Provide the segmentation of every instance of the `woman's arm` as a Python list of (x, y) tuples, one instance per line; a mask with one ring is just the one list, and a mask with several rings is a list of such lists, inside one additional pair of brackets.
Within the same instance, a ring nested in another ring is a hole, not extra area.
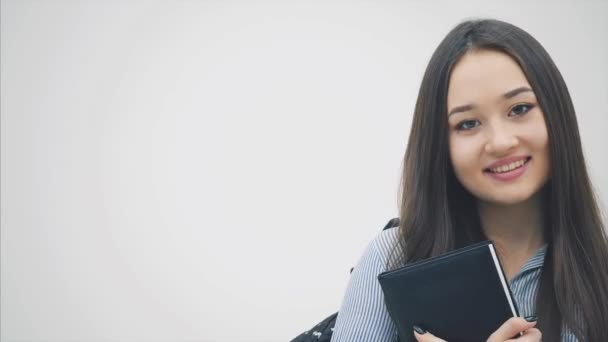
[(373, 341), (382, 342), (393, 342), (396, 338), (396, 328), (390, 318), (384, 303), (384, 297), (377, 276), (386, 269), (386, 261), (390, 246), (394, 244), (390, 242), (396, 240), (397, 228), (382, 231), (368, 246), (354, 269), (347, 287), (337, 319), (331, 342)]

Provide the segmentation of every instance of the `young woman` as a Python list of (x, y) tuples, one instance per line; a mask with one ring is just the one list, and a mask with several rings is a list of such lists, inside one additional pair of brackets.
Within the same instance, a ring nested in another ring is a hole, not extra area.
[[(494, 242), (522, 317), (509, 319), (495, 333), (488, 337), (488, 341), (506, 341), (521, 333), (516, 341), (608, 341), (608, 240), (585, 165), (573, 104), (561, 74), (543, 47), (529, 34), (510, 24), (495, 20), (475, 20), (459, 24), (444, 38), (433, 55), (422, 80), (404, 161), (399, 227), (383, 231), (370, 244), (352, 274), (334, 330), (332, 341), (395, 341), (396, 329), (388, 315), (377, 277), (379, 273), (408, 263), (438, 255), (479, 241), (490, 240)], [(412, 327), (418, 341), (444, 341), (422, 327)]]

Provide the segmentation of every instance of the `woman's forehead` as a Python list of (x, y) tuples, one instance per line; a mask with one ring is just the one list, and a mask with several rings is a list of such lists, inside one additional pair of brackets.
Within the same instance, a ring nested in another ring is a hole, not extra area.
[(531, 88), (524, 73), (515, 60), (505, 53), (489, 50), (482, 50), (466, 53), (453, 67), (449, 82), (448, 91), (448, 107), (457, 106), (480, 102), (499, 101), (504, 99), (503, 95), (508, 92), (521, 87), (527, 87)]

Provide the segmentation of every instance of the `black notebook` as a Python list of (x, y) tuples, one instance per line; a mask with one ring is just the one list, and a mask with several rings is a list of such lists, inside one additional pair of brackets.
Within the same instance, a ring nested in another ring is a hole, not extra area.
[(492, 243), (490, 241), (476, 244), (435, 257), (407, 265), (401, 268), (382, 273), (378, 276), (385, 298), (389, 314), (396, 325), (401, 342), (416, 341), (413, 332), (413, 326), (417, 325), (450, 342), (471, 342), (484, 341), (509, 318), (519, 315), (505, 276)]

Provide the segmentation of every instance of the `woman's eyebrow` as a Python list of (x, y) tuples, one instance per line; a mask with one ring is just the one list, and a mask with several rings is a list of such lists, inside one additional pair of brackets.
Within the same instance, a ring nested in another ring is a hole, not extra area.
[[(531, 91), (533, 90), (526, 86), (522, 86), (515, 89), (511, 90), (501, 96), (505, 99), (509, 99), (514, 97), (522, 93), (527, 92), (533, 92)], [(452, 115), (457, 113), (469, 111), (475, 108), (477, 106), (470, 104), (455, 107), (448, 113), (448, 117)]]
[(530, 87), (523, 86), (518, 88), (517, 88), (510, 91), (502, 95), (505, 99), (509, 99), (518, 95), (521, 93), (528, 92), (532, 92), (532, 89), (528, 88)]
[(455, 107), (448, 113), (448, 117), (454, 114), (462, 112), (466, 112), (471, 110), (475, 108), (475, 106), (471, 105), (464, 105), (462, 106)]

